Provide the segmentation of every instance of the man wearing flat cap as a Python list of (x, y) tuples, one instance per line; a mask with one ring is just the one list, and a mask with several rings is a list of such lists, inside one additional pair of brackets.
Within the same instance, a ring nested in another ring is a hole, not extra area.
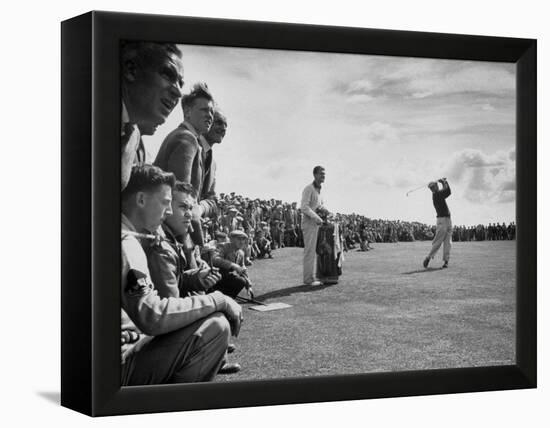
[(247, 269), (245, 266), (245, 249), (248, 244), (248, 236), (244, 231), (236, 229), (229, 233), (229, 242), (219, 245), (212, 259), (213, 266), (220, 269), (222, 279), (213, 287), (213, 290), (219, 290), (224, 294), (233, 298), (237, 296), (244, 287), (251, 293), (251, 285), (247, 273)]
[(237, 208), (233, 207), (235, 206), (230, 206), (227, 212), (227, 214), (224, 218), (224, 222), (223, 224), (224, 228), (228, 233), (236, 229), (237, 227), (238, 222), (236, 218), (240, 213)]

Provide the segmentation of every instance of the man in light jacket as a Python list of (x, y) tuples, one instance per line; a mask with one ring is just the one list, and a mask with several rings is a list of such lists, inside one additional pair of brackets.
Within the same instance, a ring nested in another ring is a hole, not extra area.
[(316, 211), (319, 207), (323, 207), (323, 199), (321, 193), (321, 185), (325, 180), (325, 169), (321, 166), (316, 166), (313, 170), (314, 181), (306, 186), (302, 193), (301, 205), (302, 219), (301, 224), (304, 242), (303, 271), (303, 280), (305, 285), (321, 285), (321, 282), (316, 279), (316, 247), (318, 230), (323, 221)]

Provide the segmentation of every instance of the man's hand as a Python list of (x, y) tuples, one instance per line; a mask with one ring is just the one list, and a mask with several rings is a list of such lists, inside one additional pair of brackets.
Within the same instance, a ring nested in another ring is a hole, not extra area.
[(140, 336), (138, 332), (133, 330), (121, 330), (121, 345), (129, 344), (137, 342)]
[(195, 258), (197, 263), (197, 267), (202, 271), (210, 268), (210, 266), (206, 261), (201, 258)]
[(224, 313), (228, 319), (231, 327), (231, 332), (232, 336), (237, 337), (239, 333), (242, 321), (243, 321), (243, 315), (241, 306), (235, 301), (229, 297), (226, 296), (226, 307)]
[(237, 265), (239, 264), (234, 263), (232, 266), (232, 270), (241, 275), (247, 272), (247, 268), (243, 266)]
[(201, 284), (205, 290), (209, 290), (212, 287), (221, 279), (221, 275), (218, 270), (216, 270), (209, 268), (201, 269), (198, 273), (198, 277)]
[(202, 208), (199, 204), (195, 204), (192, 209), (192, 219), (196, 221), (200, 224), (201, 224), (201, 218), (203, 213), (203, 209)]

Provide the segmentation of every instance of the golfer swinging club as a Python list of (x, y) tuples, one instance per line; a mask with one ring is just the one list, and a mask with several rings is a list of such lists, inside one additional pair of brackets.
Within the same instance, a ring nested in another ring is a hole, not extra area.
[[(430, 261), (434, 257), (443, 242), (443, 259), (444, 263), (442, 268), (447, 268), (450, 255), (452, 231), (452, 225), (449, 208), (448, 207), (445, 199), (451, 194), (451, 190), (447, 181), (446, 178), (442, 178), (435, 182), (429, 182), (428, 187), (432, 192), (432, 196), (433, 204), (435, 208), (437, 217), (435, 238), (433, 240), (431, 250), (423, 262), (424, 268), (427, 268)], [(438, 182), (442, 183), (442, 189), (439, 190)]]

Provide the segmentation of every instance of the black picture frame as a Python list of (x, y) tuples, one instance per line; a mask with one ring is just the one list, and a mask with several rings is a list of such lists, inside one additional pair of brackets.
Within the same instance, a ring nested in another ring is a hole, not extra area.
[[(537, 40), (526, 39), (382, 30), (106, 12), (90, 12), (62, 22), (62, 294), (61, 405), (93, 416), (283, 404), (528, 388), (536, 387), (537, 378), (536, 273), (536, 197), (537, 193), (536, 168)], [(517, 176), (516, 220), (517, 226), (517, 283), (516, 364), (506, 366), (397, 372), (220, 383), (163, 385), (120, 388), (120, 298), (119, 294), (120, 268), (120, 191), (119, 133), (120, 122), (119, 42), (130, 39), (205, 45), (455, 59), (511, 62), (517, 64), (516, 172)]]

